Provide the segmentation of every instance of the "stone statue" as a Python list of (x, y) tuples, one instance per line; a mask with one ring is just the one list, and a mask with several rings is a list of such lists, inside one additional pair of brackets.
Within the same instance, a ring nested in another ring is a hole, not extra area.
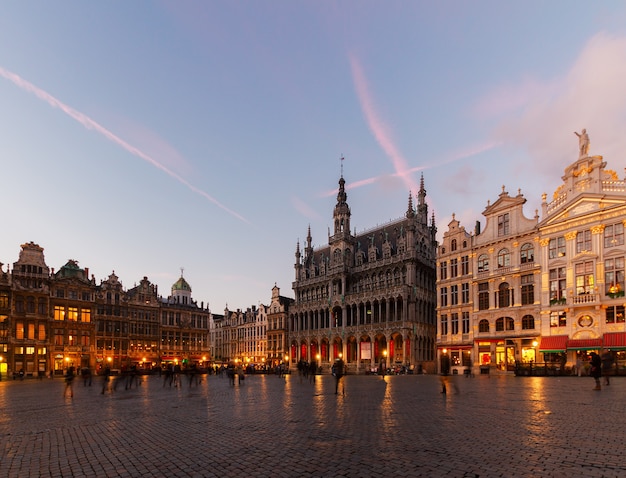
[(587, 135), (586, 129), (582, 129), (582, 133), (574, 132), (579, 138), (579, 158), (585, 157), (588, 155), (590, 143), (588, 133)]

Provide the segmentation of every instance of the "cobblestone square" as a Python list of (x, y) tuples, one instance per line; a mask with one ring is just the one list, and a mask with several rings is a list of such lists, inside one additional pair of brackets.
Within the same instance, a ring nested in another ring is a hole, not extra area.
[[(282, 379), (273, 375), (249, 375), (243, 382), (232, 387), (226, 377), (207, 376), (196, 386), (183, 382), (180, 387), (166, 387), (158, 376), (144, 377), (140, 385), (126, 390), (123, 384), (102, 394), (102, 383), (97, 377), (90, 387), (76, 379), (73, 398), (64, 397), (64, 380), (0, 381), (1, 433), (0, 477), (84, 477), (370, 477), (379, 476), (514, 477), (621, 477), (626, 476), (624, 445), (626, 379), (616, 378), (600, 392), (592, 391), (593, 381), (590, 377), (513, 377), (509, 376), (441, 377), (432, 375), (376, 376), (345, 376), (336, 396), (332, 375), (318, 376), (313, 384), (293, 374)], [(442, 379), (447, 385), (443, 394)]]

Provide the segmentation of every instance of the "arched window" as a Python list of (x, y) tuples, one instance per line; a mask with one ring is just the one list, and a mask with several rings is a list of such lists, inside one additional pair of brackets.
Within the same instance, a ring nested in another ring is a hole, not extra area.
[(511, 305), (511, 301), (509, 284), (506, 282), (504, 282), (499, 285), (498, 290), (498, 308), (508, 307)]
[(510, 265), (510, 253), (508, 249), (502, 249), (498, 252), (497, 259), (498, 268), (511, 266)]
[(504, 331), (504, 318), (499, 318), (497, 319), (496, 320), (496, 331)]
[(489, 270), (489, 259), (487, 254), (483, 254), (479, 256), (478, 261), (478, 272), (488, 272)]
[(457, 247), (457, 241), (456, 239), (452, 239), (451, 244), (451, 251), (456, 251)]
[(529, 263), (533, 263), (534, 261), (534, 246), (530, 243), (526, 243), (521, 246), (520, 253), (520, 263), (522, 264)]
[(510, 317), (506, 317), (505, 319), (506, 329), (508, 331), (516, 330), (515, 329), (514, 319)]
[(479, 332), (484, 332), (488, 333), (489, 331), (489, 322), (487, 319), (483, 319), (479, 321)]
[(525, 330), (530, 330), (535, 329), (535, 324), (534, 317), (531, 315), (524, 315), (522, 319), (522, 329)]

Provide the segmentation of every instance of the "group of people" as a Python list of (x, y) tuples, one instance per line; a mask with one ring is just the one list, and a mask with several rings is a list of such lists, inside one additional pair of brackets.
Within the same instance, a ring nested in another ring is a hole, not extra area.
[(315, 360), (308, 362), (302, 359), (297, 363), (297, 368), (299, 376), (300, 383), (302, 383), (303, 378), (311, 382), (315, 382), (315, 377), (318, 372), (318, 368), (317, 363)]

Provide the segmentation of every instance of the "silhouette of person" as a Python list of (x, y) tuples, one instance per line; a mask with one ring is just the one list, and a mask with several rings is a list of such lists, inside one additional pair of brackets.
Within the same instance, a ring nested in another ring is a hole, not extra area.
[(345, 373), (345, 364), (342, 358), (340, 356), (335, 362), (334, 366), (335, 386), (335, 394), (338, 394), (338, 390), (339, 384), (341, 380)]

